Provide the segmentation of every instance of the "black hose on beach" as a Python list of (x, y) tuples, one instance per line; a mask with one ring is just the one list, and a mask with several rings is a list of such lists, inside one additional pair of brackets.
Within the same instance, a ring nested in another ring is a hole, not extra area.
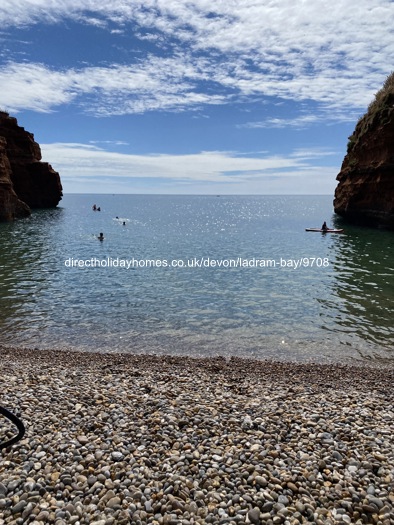
[(6, 409), (0, 406), (0, 414), (4, 415), (8, 419), (16, 426), (18, 430), (18, 434), (14, 437), (7, 441), (0, 444), (0, 449), (6, 448), (12, 445), (22, 439), (25, 433), (25, 428), (21, 420), (16, 416)]

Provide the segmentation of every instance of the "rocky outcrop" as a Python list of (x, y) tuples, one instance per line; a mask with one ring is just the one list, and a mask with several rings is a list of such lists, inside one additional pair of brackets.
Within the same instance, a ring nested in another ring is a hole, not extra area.
[(383, 88), (376, 95), (367, 112), (358, 122), (354, 132), (349, 138), (348, 150), (337, 178), (339, 182), (335, 191), (334, 208), (336, 213), (354, 222), (376, 226), (384, 226), (394, 230), (394, 73), (387, 78)]
[(29, 216), (30, 212), (30, 208), (23, 202), (19, 199), (13, 188), (11, 177), (11, 168), (6, 150), (6, 142), (5, 138), (0, 136), (0, 220), (10, 221), (17, 217)]
[(22, 127), (18, 126), (17, 120), (4, 112), (0, 112), (0, 220), (10, 220), (29, 215), (31, 208), (38, 208), (55, 207), (62, 198), (62, 188), (59, 174), (47, 162), (41, 162), (41, 153), (40, 146), (35, 142), (33, 134), (28, 132)]

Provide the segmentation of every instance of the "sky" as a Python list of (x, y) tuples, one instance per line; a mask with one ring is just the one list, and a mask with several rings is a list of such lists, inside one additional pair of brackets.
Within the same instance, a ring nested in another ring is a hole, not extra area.
[(334, 194), (349, 135), (393, 69), (394, 45), (394, 2), (386, 0), (337, 0), (333, 3), (322, 0), (114, 0), (107, 2), (92, 0), (0, 0), (0, 108), (16, 117), (20, 126), (33, 133), (41, 148), (43, 160), (60, 173), (64, 193), (255, 194)]

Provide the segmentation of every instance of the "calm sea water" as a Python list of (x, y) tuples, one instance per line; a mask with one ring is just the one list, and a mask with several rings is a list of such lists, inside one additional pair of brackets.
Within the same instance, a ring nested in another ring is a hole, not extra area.
[[(333, 213), (332, 198), (327, 196), (202, 196), (66, 195), (57, 209), (37, 211), (29, 218), (0, 226), (0, 343), (17, 346), (99, 351), (211, 356), (215, 355), (325, 362), (386, 362), (394, 359), (394, 274), (393, 233), (344, 225)], [(320, 226), (325, 219), (329, 225), (346, 228), (343, 235), (307, 233), (305, 227)], [(87, 261), (97, 267), (71, 266), (77, 260)], [(255, 266), (257, 261), (275, 260), (275, 266)], [(92, 212), (93, 202), (102, 208), (100, 212)], [(96, 238), (103, 231), (105, 239), (102, 243)], [(196, 259), (203, 267), (190, 267)], [(245, 266), (230, 267), (237, 260)], [(121, 267), (133, 260), (134, 267)], [(156, 261), (151, 267), (145, 260)]]

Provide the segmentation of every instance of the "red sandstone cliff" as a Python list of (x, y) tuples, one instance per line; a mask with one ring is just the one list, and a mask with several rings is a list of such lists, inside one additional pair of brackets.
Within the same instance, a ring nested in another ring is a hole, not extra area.
[(17, 120), (6, 113), (0, 111), (0, 220), (10, 220), (30, 214), (30, 208), (55, 207), (62, 198), (62, 188), (59, 175), (50, 164), (41, 161), (41, 152), (40, 147), (34, 140), (34, 136), (18, 125)]
[(8, 221), (12, 220), (16, 217), (28, 216), (30, 213), (30, 208), (23, 202), (19, 199), (13, 188), (11, 177), (11, 168), (6, 150), (6, 140), (0, 136), (0, 220), (6, 220)]
[(387, 78), (383, 88), (376, 95), (367, 112), (358, 122), (354, 132), (349, 138), (348, 150), (337, 178), (339, 182), (335, 192), (334, 209), (336, 213), (350, 220), (363, 224), (385, 226), (394, 230), (394, 73)]

